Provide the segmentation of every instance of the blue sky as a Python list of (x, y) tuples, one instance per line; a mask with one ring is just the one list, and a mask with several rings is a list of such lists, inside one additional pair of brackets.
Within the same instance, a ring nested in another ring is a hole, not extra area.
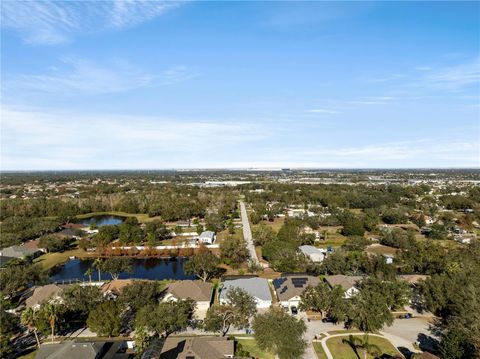
[(455, 167), (480, 167), (480, 3), (476, 2), (158, 2), (17, 2), (2, 1), (1, 81), (2, 85), (1, 169), (6, 170), (93, 169), (296, 167), (340, 168)]

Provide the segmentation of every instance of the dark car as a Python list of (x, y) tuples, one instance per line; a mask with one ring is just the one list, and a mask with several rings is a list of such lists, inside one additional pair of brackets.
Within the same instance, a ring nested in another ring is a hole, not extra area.
[(291, 309), (291, 311), (293, 315), (297, 315), (298, 313), (298, 309), (294, 306), (292, 306)]

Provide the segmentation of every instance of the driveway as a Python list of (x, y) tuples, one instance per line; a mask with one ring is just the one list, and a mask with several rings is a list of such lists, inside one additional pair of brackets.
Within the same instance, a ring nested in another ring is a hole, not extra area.
[(246, 207), (243, 201), (240, 201), (241, 219), (242, 219), (243, 233), (244, 238), (247, 244), (247, 247), (250, 253), (250, 257), (252, 261), (256, 264), (259, 264), (259, 262), (255, 249), (253, 242), (252, 234), (249, 221), (248, 216), (246, 209)]

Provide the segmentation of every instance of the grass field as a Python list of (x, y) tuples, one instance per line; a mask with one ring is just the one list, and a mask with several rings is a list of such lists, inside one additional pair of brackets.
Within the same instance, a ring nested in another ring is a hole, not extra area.
[(283, 217), (281, 218), (274, 218), (274, 221), (262, 221), (258, 224), (256, 225), (252, 225), (252, 230), (260, 224), (263, 224), (271, 227), (277, 234), (278, 232), (282, 226), (285, 220), (285, 218)]
[(383, 245), (372, 245), (368, 247), (367, 246), (366, 252), (374, 254), (389, 255), (390, 255), (394, 256), (398, 250), (398, 249), (391, 247)]
[[(346, 343), (342, 343), (342, 339), (348, 339), (348, 336), (342, 336), (340, 337), (335, 337), (330, 339), (326, 341), (327, 346), (335, 359), (356, 359), (363, 358), (363, 350), (359, 348), (356, 354), (352, 347)], [(378, 346), (382, 354), (394, 355), (399, 353), (396, 349), (387, 339), (379, 337), (371, 336), (369, 338), (369, 343)], [(367, 354), (367, 359), (373, 359), (376, 357)], [(363, 338), (363, 335), (358, 337)]]
[(242, 345), (243, 349), (249, 352), (252, 357), (262, 359), (274, 359), (274, 355), (271, 353), (265, 352), (259, 349), (254, 339), (236, 339), (238, 343)]
[(316, 353), (318, 359), (327, 359), (327, 357), (320, 342), (313, 342), (313, 346)]
[(232, 237), (243, 239), (243, 229), (241, 228), (235, 228), (235, 234), (231, 235), (228, 230), (225, 230), (216, 234), (216, 240), (215, 244), (219, 244), (223, 242), (224, 240), (230, 236), (234, 236)]
[(50, 253), (44, 254), (37, 258), (32, 262), (42, 264), (43, 269), (47, 270), (52, 268), (59, 264), (61, 264), (69, 260), (69, 256), (73, 256), (81, 258), (90, 257), (94, 255), (81, 249), (72, 249), (74, 250), (63, 251), (65, 252)]

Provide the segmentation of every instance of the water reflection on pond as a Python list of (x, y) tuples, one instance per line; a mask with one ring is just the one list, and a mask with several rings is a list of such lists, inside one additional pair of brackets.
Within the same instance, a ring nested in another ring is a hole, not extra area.
[[(183, 258), (177, 258), (173, 259), (163, 258), (150, 258), (146, 259), (132, 259), (133, 267), (132, 273), (121, 273), (119, 277), (121, 279), (133, 278), (138, 279), (148, 279), (152, 280), (173, 279), (179, 280), (188, 279), (194, 279), (194, 275), (186, 275), (183, 270), (183, 265), (189, 259)], [(73, 280), (88, 280), (88, 276), (85, 275), (86, 271), (93, 265), (93, 259), (87, 259), (83, 260), (77, 259), (71, 259), (62, 266), (58, 268), (50, 278), (50, 280), (55, 282)], [(101, 273), (101, 280), (108, 280), (112, 279), (108, 273)], [(92, 280), (99, 280), (98, 272), (95, 268), (92, 276)]]

